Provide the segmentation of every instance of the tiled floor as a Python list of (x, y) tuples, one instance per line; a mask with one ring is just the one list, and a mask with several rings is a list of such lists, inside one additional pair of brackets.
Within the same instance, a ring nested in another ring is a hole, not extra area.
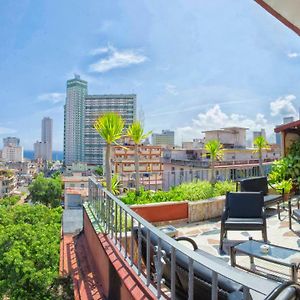
[[(178, 231), (178, 236), (187, 236), (192, 238), (197, 244), (198, 248), (222, 258), (230, 264), (229, 253), (230, 246), (247, 240), (251, 237), (256, 240), (262, 240), (261, 231), (240, 232), (238, 231), (232, 231), (228, 232), (228, 238), (224, 240), (224, 253), (219, 253), (220, 226), (221, 224), (220, 219), (216, 219), (190, 224), (179, 224), (175, 225)], [(286, 210), (282, 212), (283, 221), (279, 220), (275, 209), (267, 209), (267, 233), (269, 242), (273, 244), (295, 249), (300, 251), (300, 226), (297, 222), (293, 221), (293, 231), (290, 230), (288, 226), (288, 215)], [(278, 269), (289, 276), (289, 269), (282, 268), (273, 264), (271, 266), (264, 261), (256, 261), (257, 265), (260, 265), (264, 267), (270, 267), (276, 273)], [(237, 256), (237, 262), (245, 266), (249, 266), (249, 257), (243, 256)], [(190, 247), (189, 243), (185, 244)], [(300, 261), (300, 255), (299, 257), (299, 263)]]

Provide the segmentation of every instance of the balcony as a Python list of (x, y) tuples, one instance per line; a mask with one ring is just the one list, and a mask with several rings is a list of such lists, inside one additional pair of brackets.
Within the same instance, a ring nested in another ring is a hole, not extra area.
[[(101, 187), (96, 181), (90, 178), (90, 195), (89, 202), (85, 204), (84, 223), (84, 231), (87, 236), (87, 242), (93, 249), (94, 254), (98, 253), (95, 248), (95, 238), (102, 246), (101, 255), (107, 255), (106, 259), (111, 268), (115, 268), (115, 273), (119, 274), (119, 279), (109, 277), (111, 273), (102, 273), (106, 280), (104, 284), (107, 293), (107, 297), (112, 299), (121, 293), (132, 292), (130, 297), (119, 299), (136, 299), (137, 293), (148, 299), (177, 299), (183, 288), (186, 292), (181, 299), (291, 299), (277, 297), (275, 290), (279, 293), (286, 285), (271, 277), (267, 279), (231, 266), (227, 263), (229, 259), (228, 253), (224, 255), (220, 255), (217, 250), (219, 241), (220, 221), (216, 219), (192, 224), (184, 223), (176, 224), (177, 234), (191, 238), (199, 249), (194, 252), (192, 244), (178, 242), (131, 210), (128, 206)], [(278, 220), (272, 209), (268, 215), (268, 227), (270, 242), (285, 245), (291, 248), (298, 249), (298, 236), (288, 230), (288, 222)], [(205, 282), (206, 292), (199, 294), (199, 282), (193, 279), (198, 277), (197, 266), (209, 270), (209, 279)], [(247, 240), (248, 236), (245, 232), (230, 234), (230, 241), (238, 241)], [(229, 291), (222, 287), (225, 278), (239, 287), (237, 292)], [(117, 281), (122, 280), (123, 284), (118, 287), (120, 291), (112, 290), (111, 286), (115, 286), (112, 280)], [(238, 264), (249, 264), (249, 258), (241, 256)], [(101, 260), (102, 264), (96, 263), (102, 270), (106, 263)], [(231, 245), (229, 241), (224, 247), (226, 252)], [(178, 283), (185, 279), (186, 286), (182, 286)], [(254, 234), (253, 238), (260, 239), (258, 235)], [(158, 245), (153, 248), (154, 240)], [(92, 238), (92, 232), (98, 233)], [(274, 270), (282, 273), (283, 269)], [(168, 256), (164, 251), (168, 249)], [(287, 270), (286, 277), (290, 276)], [(300, 225), (296, 228), (300, 231)], [(178, 271), (182, 267), (179, 275)]]

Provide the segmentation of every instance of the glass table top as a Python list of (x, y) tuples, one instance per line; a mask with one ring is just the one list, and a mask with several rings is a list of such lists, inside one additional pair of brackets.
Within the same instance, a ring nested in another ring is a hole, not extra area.
[(296, 266), (300, 264), (300, 251), (295, 250), (282, 247), (276, 245), (268, 244), (269, 248), (268, 253), (263, 253), (260, 247), (266, 244), (259, 241), (251, 240), (248, 241), (244, 242), (234, 246), (234, 250), (235, 249), (246, 254), (267, 260), (276, 262), (281, 263), (286, 265), (290, 265), (295, 262)]

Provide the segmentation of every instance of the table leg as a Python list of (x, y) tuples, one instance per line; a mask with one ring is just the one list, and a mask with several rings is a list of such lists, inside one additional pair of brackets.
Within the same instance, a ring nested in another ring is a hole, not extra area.
[(236, 249), (235, 251), (234, 246), (231, 246), (230, 249), (230, 254), (231, 266), (235, 267), (236, 265)]
[(255, 267), (254, 258), (253, 256), (249, 256), (250, 260), (250, 270), (254, 272), (255, 271)]
[(291, 266), (291, 278), (293, 282), (297, 282), (298, 273), (298, 269), (296, 264), (294, 262)]

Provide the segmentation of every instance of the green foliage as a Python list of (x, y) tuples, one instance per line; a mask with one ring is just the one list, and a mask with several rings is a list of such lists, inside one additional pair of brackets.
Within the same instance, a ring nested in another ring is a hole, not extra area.
[(291, 179), (293, 183), (293, 185), (299, 187), (300, 185), (300, 141), (296, 142), (294, 142), (289, 149), (288, 155), (277, 161), (273, 163), (271, 172), (269, 175), (270, 182), (276, 184), (280, 183), (283, 180), (287, 180)]
[[(118, 175), (114, 174), (112, 178), (112, 179), (111, 185), (112, 184), (111, 190), (112, 194), (117, 195), (121, 194), (120, 193), (120, 190), (122, 186), (121, 181), (119, 179)], [(105, 180), (101, 180), (101, 183), (105, 188), (107, 185)]]
[(154, 191), (146, 191), (141, 188), (138, 195), (133, 191), (129, 191), (122, 199), (123, 202), (129, 205), (136, 204), (141, 204), (161, 202), (176, 201), (182, 201), (186, 200), (193, 201), (201, 200), (210, 198), (226, 194), (226, 192), (235, 190), (235, 185), (232, 181), (224, 182), (218, 182), (214, 185), (206, 181), (196, 181), (189, 183), (184, 183), (178, 186), (174, 187), (169, 191), (166, 192), (162, 191), (152, 192)]
[(52, 208), (60, 206), (62, 193), (62, 182), (60, 176), (55, 178), (45, 178), (43, 174), (41, 172), (29, 187), (32, 202), (35, 203), (40, 203)]
[(269, 145), (266, 139), (262, 136), (258, 136), (254, 139), (253, 143), (256, 148), (254, 151), (256, 152), (260, 152), (263, 149), (268, 149), (269, 147)]
[(24, 204), (8, 208), (0, 205), (0, 298), (3, 299), (45, 299), (70, 299), (61, 297), (62, 292), (58, 292), (57, 288), (59, 276), (58, 277), (61, 220), (62, 208), (50, 209), (42, 205), (37, 205), (33, 206)]
[(204, 148), (209, 154), (212, 161), (212, 162), (216, 160), (222, 160), (224, 155), (223, 146), (218, 140), (211, 140), (206, 143)]
[(9, 207), (15, 205), (20, 199), (20, 197), (18, 196), (9, 196), (5, 197), (1, 199), (0, 200), (0, 207)]
[(277, 183), (276, 186), (279, 189), (284, 189), (284, 193), (287, 194), (289, 194), (293, 187), (293, 184), (292, 179), (287, 179), (289, 180), (283, 180)]
[(127, 129), (127, 133), (126, 135), (131, 138), (136, 145), (140, 144), (143, 140), (147, 138), (152, 132), (153, 131), (150, 131), (146, 133), (144, 133), (144, 129), (142, 123), (139, 121), (134, 121), (131, 126)]
[(116, 113), (112, 112), (109, 112), (104, 114), (97, 119), (94, 124), (94, 127), (99, 134), (106, 142), (106, 143), (111, 144), (115, 142), (122, 137), (122, 133), (124, 128), (124, 121), (120, 115)]
[(98, 166), (95, 170), (95, 173), (99, 176), (103, 176), (103, 167), (102, 166)]

